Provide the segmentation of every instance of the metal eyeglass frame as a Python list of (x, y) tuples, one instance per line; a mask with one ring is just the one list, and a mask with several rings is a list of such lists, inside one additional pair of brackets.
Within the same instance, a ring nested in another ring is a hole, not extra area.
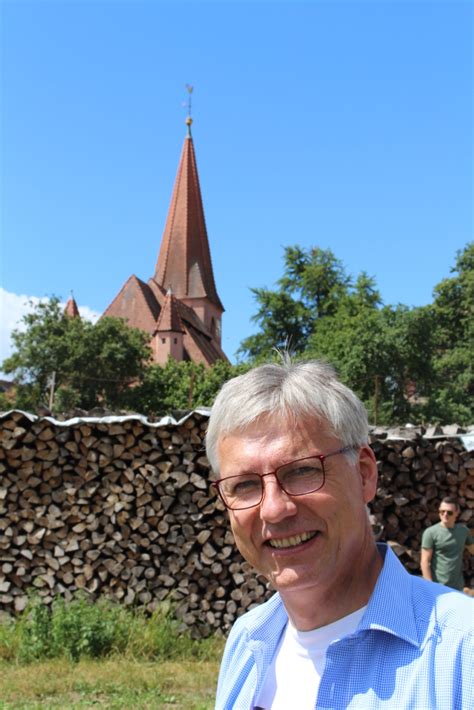
[[(274, 470), (263, 474), (256, 474), (262, 479), (268, 476), (274, 476), (278, 486), (285, 494), (291, 497), (298, 497), (316, 492), (323, 488), (325, 481), (325, 467), (324, 463), (327, 458), (340, 454), (344, 454), (352, 450), (358, 450), (360, 447), (349, 445), (335, 451), (325, 454), (316, 454), (287, 462), (278, 467)], [(284, 488), (277, 475), (279, 470), (287, 466), (304, 461), (309, 459), (318, 459), (322, 467), (322, 483), (315, 488), (303, 493), (290, 493)], [(243, 506), (235, 507), (228, 504), (220, 488), (220, 484), (231, 479), (240, 478), (247, 474), (241, 474), (218, 479), (211, 484), (226, 508), (232, 510), (244, 510), (256, 507), (260, 505), (263, 499), (265, 492), (265, 488), (262, 480), (261, 496), (258, 502)]]

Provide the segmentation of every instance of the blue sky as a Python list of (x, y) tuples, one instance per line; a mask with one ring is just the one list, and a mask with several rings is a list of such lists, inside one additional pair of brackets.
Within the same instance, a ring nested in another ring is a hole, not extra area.
[(250, 319), (256, 308), (249, 287), (272, 286), (281, 274), (284, 245), (330, 247), (354, 278), (362, 269), (375, 278), (385, 303), (419, 305), (430, 302), (434, 285), (449, 275), (457, 251), (473, 238), (473, 72), (472, 51), (473, 3), (454, 0), (332, 1), (169, 2), (130, 0), (37, 1), (5, 0), (1, 4), (1, 303), (0, 360), (9, 352), (9, 332), (24, 311), (24, 298), (57, 295), (66, 301), (71, 290), (85, 313), (102, 313), (132, 272), (146, 281), (153, 273), (185, 132), (185, 83), (193, 84), (193, 134), (216, 282), (224, 307), (223, 346), (231, 359), (241, 340), (256, 329)]

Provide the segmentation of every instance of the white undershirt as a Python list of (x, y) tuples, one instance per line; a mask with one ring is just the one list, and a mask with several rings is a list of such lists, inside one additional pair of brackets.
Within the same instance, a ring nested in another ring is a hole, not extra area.
[(330, 644), (354, 632), (358, 626), (366, 609), (364, 607), (326, 626), (306, 632), (298, 631), (289, 621), (268, 670), (263, 687), (254, 705), (265, 710), (288, 710), (293, 707), (302, 710), (314, 710), (321, 678), (325, 665), (327, 648)]

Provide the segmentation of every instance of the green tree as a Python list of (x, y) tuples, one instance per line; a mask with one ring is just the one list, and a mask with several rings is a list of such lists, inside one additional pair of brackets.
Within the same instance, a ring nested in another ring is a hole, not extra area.
[(88, 409), (100, 402), (112, 408), (120, 407), (126, 400), (131, 385), (136, 386), (143, 378), (151, 356), (151, 350), (148, 345), (149, 337), (144, 331), (129, 327), (123, 319), (106, 317), (94, 324), (83, 320), (82, 338), (78, 342), (72, 343), (70, 365), (67, 381), (72, 388), (81, 393), (82, 406)]
[(431, 383), (430, 368), (432, 345), (430, 312), (426, 309), (410, 309), (401, 305), (380, 307), (381, 299), (373, 281), (365, 274), (361, 274), (352, 293), (347, 294), (340, 302), (336, 312), (317, 321), (313, 334), (309, 338), (305, 356), (325, 359), (335, 366), (344, 382), (353, 388), (366, 405), (372, 421), (379, 423), (393, 423), (412, 418), (413, 408), (408, 399), (410, 388), (415, 382), (418, 394), (425, 394)]
[(363, 272), (352, 285), (341, 264), (330, 251), (289, 247), (285, 250), (284, 273), (275, 290), (253, 289), (259, 308), (253, 320), (261, 326), (259, 332), (243, 341), (239, 352), (253, 361), (268, 359), (272, 349), (288, 346), (297, 356), (323, 358), (335, 365), (344, 381), (357, 392), (368, 408), (371, 419), (380, 423), (413, 422), (437, 419), (444, 423), (473, 421), (474, 381), (472, 362), (474, 293), (474, 248), (471, 243), (458, 257), (453, 277), (445, 280), (435, 288), (434, 304), (417, 308), (383, 305), (374, 280)]
[(469, 242), (462, 251), (458, 252), (455, 265), (451, 270), (452, 276), (441, 281), (434, 289), (433, 313), (435, 328), (435, 352), (433, 365), (436, 381), (436, 388), (430, 403), (430, 413), (432, 417), (444, 422), (472, 423), (474, 416), (474, 369), (473, 365), (474, 339), (474, 242)]
[[(16, 405), (26, 409), (38, 406), (43, 401), (47, 401), (46, 394), (52, 373), (58, 371), (58, 364), (67, 359), (68, 349), (68, 334), (71, 329), (76, 329), (76, 323), (69, 323), (62, 311), (59, 304), (59, 299), (54, 297), (50, 300), (36, 305), (33, 311), (25, 315), (22, 320), (25, 330), (13, 330), (12, 339), (15, 349), (13, 354), (2, 363), (2, 370), (7, 374), (13, 374), (18, 385)], [(58, 375), (58, 385), (60, 380)]]
[(47, 404), (52, 380), (57, 397), (57, 404), (73, 404), (88, 409), (98, 405), (117, 407), (128, 392), (130, 384), (141, 380), (151, 353), (147, 334), (139, 330), (130, 328), (120, 319), (107, 318), (99, 320), (95, 325), (80, 318), (70, 318), (64, 314), (57, 297), (53, 297), (47, 302), (38, 304), (31, 313), (23, 317), (24, 331), (15, 330), (12, 335), (15, 351), (1, 366), (5, 373), (14, 375), (18, 384), (17, 405), (26, 408), (35, 408), (40, 404)]
[(259, 308), (251, 320), (259, 325), (259, 332), (245, 339), (238, 350), (240, 354), (253, 360), (267, 358), (275, 348), (281, 349), (287, 347), (294, 353), (304, 352), (308, 338), (313, 331), (317, 320), (334, 313), (340, 301), (347, 293), (351, 283), (341, 263), (330, 250), (324, 250), (316, 247), (305, 250), (299, 246), (285, 247), (284, 256), (284, 273), (277, 283), (277, 289), (257, 288), (251, 289)]
[(177, 410), (184, 410), (211, 406), (220, 388), (225, 381), (247, 370), (249, 366), (243, 364), (234, 366), (225, 361), (218, 361), (212, 366), (207, 368), (202, 364), (196, 364), (189, 361), (178, 362), (170, 358), (165, 366), (152, 365), (147, 368), (141, 385), (129, 390), (127, 400), (129, 406), (148, 415), (164, 415)]

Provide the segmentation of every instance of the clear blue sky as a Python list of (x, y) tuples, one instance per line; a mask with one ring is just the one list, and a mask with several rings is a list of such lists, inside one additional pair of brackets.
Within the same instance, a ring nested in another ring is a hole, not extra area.
[(153, 273), (185, 131), (185, 83), (193, 84), (193, 133), (217, 288), (224, 304), (223, 346), (230, 357), (254, 327), (249, 320), (256, 308), (249, 287), (272, 286), (281, 273), (284, 245), (330, 247), (354, 278), (362, 269), (375, 278), (385, 303), (427, 304), (436, 283), (449, 274), (457, 251), (473, 238), (473, 151), (473, 3), (453, 0), (310, 2), (175, 2), (116, 0), (1, 1), (1, 286), (6, 294), (2, 313), (4, 349), (19, 296), (57, 295), (66, 300), (72, 288), (79, 305), (102, 313), (132, 272), (146, 281)]

